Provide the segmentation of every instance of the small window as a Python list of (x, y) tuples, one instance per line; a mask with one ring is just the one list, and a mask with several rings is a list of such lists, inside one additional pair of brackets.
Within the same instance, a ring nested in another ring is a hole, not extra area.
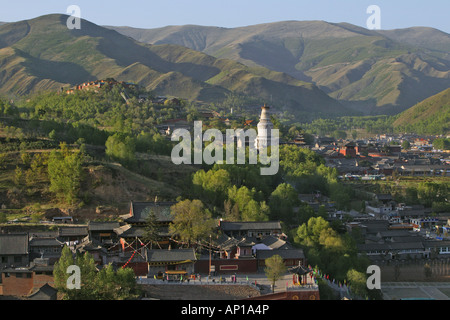
[(23, 274), (21, 273), (16, 273), (16, 278), (22, 278), (23, 276)]

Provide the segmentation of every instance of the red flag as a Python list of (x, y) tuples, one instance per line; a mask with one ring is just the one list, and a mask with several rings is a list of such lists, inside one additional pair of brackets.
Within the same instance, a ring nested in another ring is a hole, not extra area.
[(122, 246), (122, 249), (124, 252), (125, 248), (125, 240), (122, 238), (120, 238), (120, 242)]

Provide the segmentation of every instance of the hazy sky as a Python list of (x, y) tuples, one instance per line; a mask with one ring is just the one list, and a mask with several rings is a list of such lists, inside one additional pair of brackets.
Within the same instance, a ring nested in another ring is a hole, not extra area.
[(418, 26), (434, 27), (450, 34), (450, 0), (369, 0), (220, 0), (165, 0), (161, 1), (149, 0), (69, 0), (39, 0), (35, 1), (27, 0), (0, 0), (0, 21), (9, 22), (33, 18), (42, 15), (52, 13), (66, 13), (69, 5), (78, 5), (81, 10), (81, 17), (99, 25), (129, 26), (143, 28), (152, 28), (173, 25), (195, 24), (207, 26), (233, 27), (287, 20), (322, 20), (330, 22), (348, 22), (359, 26), (366, 27), (366, 22), (370, 15), (365, 12), (369, 5), (378, 5), (381, 10), (381, 29), (391, 29)]

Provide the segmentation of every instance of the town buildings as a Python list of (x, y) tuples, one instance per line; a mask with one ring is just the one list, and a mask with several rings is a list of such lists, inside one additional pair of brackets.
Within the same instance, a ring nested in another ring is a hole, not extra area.
[[(450, 176), (449, 153), (441, 150), (434, 150), (431, 143), (431, 139), (381, 135), (376, 138), (365, 139), (361, 140), (336, 140), (335, 138), (323, 137), (317, 137), (314, 145), (311, 149), (324, 157), (327, 166), (337, 168), (343, 179), (374, 180), (393, 175), (404, 176)], [(412, 147), (407, 150), (403, 149), (400, 144), (404, 141), (411, 141)]]
[[(58, 260), (64, 245), (79, 253), (89, 252), (99, 268), (112, 263), (116, 268), (129, 267), (133, 269), (137, 277), (177, 280), (184, 278), (195, 277), (199, 274), (217, 276), (239, 274), (254, 274), (262, 271), (265, 265), (264, 260), (276, 254), (281, 255), (287, 267), (307, 264), (303, 251), (292, 246), (282, 232), (280, 222), (276, 221), (262, 222), (236, 222), (218, 221), (217, 229), (211, 236), (210, 243), (194, 244), (190, 247), (180, 243), (168, 233), (168, 227), (172, 220), (170, 212), (173, 202), (132, 202), (128, 214), (121, 216), (120, 221), (97, 222), (92, 221), (84, 225), (62, 225), (55, 231), (44, 233), (0, 233), (0, 271), (1, 275), (0, 295), (13, 296), (30, 299), (46, 298), (53, 299), (53, 264)], [(146, 241), (143, 230), (150, 212), (155, 212), (158, 223), (158, 230), (161, 239), (156, 243)]]

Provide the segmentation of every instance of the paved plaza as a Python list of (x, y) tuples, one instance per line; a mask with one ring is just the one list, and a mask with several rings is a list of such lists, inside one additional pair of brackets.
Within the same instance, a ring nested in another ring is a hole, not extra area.
[(450, 283), (444, 282), (385, 282), (387, 283), (382, 283), (381, 288), (383, 295), (383, 299), (388, 300), (450, 300)]

